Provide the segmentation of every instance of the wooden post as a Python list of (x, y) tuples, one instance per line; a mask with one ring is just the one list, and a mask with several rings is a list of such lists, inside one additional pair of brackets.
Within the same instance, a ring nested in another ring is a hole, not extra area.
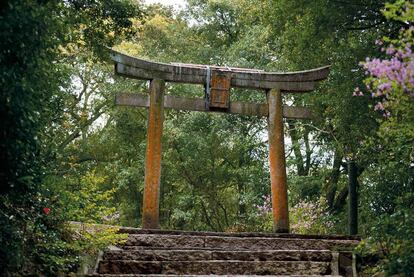
[(348, 164), (348, 178), (349, 200), (349, 234), (352, 235), (356, 235), (358, 232), (358, 202), (357, 187), (358, 183), (357, 176), (357, 167), (355, 163), (355, 161), (349, 161)]
[(268, 117), (269, 155), (269, 159), (271, 183), (272, 204), (274, 231), (278, 233), (289, 233), (288, 203), (287, 188), (287, 181), (285, 159), (284, 138), (283, 121), (282, 95), (280, 90), (276, 89), (268, 90), (268, 107), (269, 113)]
[(145, 182), (143, 204), (143, 229), (159, 229), (159, 201), (160, 187), (161, 165), (162, 147), (161, 143), (163, 130), (163, 123), (164, 115), (163, 111), (165, 80), (153, 79), (150, 84), (150, 101), (148, 121), (147, 132), (146, 161), (145, 168)]

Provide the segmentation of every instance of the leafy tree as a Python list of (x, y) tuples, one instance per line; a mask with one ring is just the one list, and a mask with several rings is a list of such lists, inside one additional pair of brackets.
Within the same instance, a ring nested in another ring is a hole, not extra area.
[[(388, 272), (398, 272), (398, 267), (410, 269), (410, 230), (402, 226), (411, 222), (409, 212), (412, 189), (412, 102), (410, 77), (389, 82), (375, 73), (375, 65), (400, 63), (402, 69), (410, 68), (412, 31), (407, 27), (412, 9), (401, 10), (406, 1), (387, 4), (383, 14), (384, 1), (226, 1), (188, 1), (188, 9), (177, 13), (160, 5), (152, 5), (142, 10), (131, 2), (114, 0), (97, 1), (35, 2), (27, 0), (7, 2), (1, 12), (1, 81), (4, 93), (0, 112), (5, 119), (2, 123), (0, 155), (7, 165), (2, 171), (1, 206), (1, 243), (7, 246), (0, 251), (2, 269), (9, 272), (24, 270), (28, 273), (53, 272), (76, 268), (82, 251), (89, 251), (97, 244), (110, 241), (114, 237), (92, 239), (83, 231), (76, 242), (69, 239), (72, 232), (62, 225), (68, 220), (140, 226), (143, 188), (147, 114), (144, 109), (114, 107), (113, 100), (115, 92), (145, 93), (147, 83), (114, 76), (107, 60), (106, 46), (116, 45), (117, 49), (135, 55), (165, 62), (173, 61), (248, 67), (277, 71), (299, 70), (332, 64), (330, 77), (317, 91), (306, 95), (292, 94), (283, 99), (287, 104), (312, 106), (315, 117), (313, 121), (285, 121), (292, 227), (295, 232), (342, 233), (346, 221), (347, 177), (347, 162), (356, 161), (361, 197), (362, 234), (379, 234), (374, 239), (387, 242)], [(163, 228), (176, 229), (230, 231), (270, 231), (269, 184), (265, 119), (213, 114), (166, 111), (163, 151), (161, 190), (161, 216)], [(166, 86), (166, 94), (203, 97), (203, 87), (176, 84)], [(266, 102), (264, 93), (232, 89), (232, 100)], [(384, 35), (394, 46), (390, 57), (374, 41)], [(364, 70), (357, 64), (367, 56), (383, 58), (365, 63), (372, 76), (364, 81)], [(374, 101), (362, 86), (364, 82), (375, 89)], [(361, 87), (355, 97), (350, 96), (355, 86)], [(377, 225), (375, 217), (381, 218), (387, 224)], [(398, 38), (397, 33), (402, 26), (407, 30)], [(38, 246), (36, 252), (26, 246), (30, 243)], [(387, 115), (373, 110), (375, 105)], [(398, 227), (394, 233), (390, 231), (393, 224)], [(408, 257), (399, 261), (401, 255)]]
[[(371, 208), (368, 212), (369, 216), (375, 219), (370, 222), (371, 230), (368, 231), (367, 245), (360, 247), (367, 251), (374, 251), (381, 254), (383, 258), (379, 264), (379, 269), (384, 270), (388, 275), (399, 274), (409, 276), (413, 271), (414, 256), (413, 249), (414, 243), (412, 233), (414, 229), (412, 214), (414, 179), (413, 159), (414, 155), (414, 118), (413, 79), (414, 75), (413, 32), (413, 26), (400, 30), (398, 38), (385, 37), (376, 43), (383, 46), (383, 51), (387, 55), (382, 59), (378, 58), (368, 59), (363, 64), (368, 76), (365, 80), (366, 87), (362, 90), (372, 94), (375, 104), (374, 109), (384, 116), (379, 121), (378, 138), (370, 142), (370, 147), (378, 150), (374, 156), (372, 167), (368, 170), (369, 174), (364, 181), (368, 184), (366, 191), (368, 196), (364, 199)], [(386, 4), (384, 14), (387, 18), (410, 23), (414, 22), (414, 17), (412, 11), (414, 7), (410, 1), (398, 1), (393, 4)], [(358, 87), (358, 95), (363, 95)]]
[(104, 45), (111, 45), (115, 39), (107, 34), (112, 29), (117, 29), (116, 34), (128, 31), (132, 24), (129, 17), (140, 14), (137, 5), (128, 2), (114, 1), (41, 1), (21, 0), (23, 1), (3, 1), (0, 13), (0, 55), (1, 67), (0, 84), (2, 88), (0, 111), (2, 119), (0, 136), (1, 174), (0, 204), (1, 242), (0, 257), (2, 274), (12, 274), (18, 272), (25, 274), (51, 274), (76, 266), (74, 262), (77, 251), (62, 246), (71, 241), (70, 234), (64, 226), (64, 221), (69, 220), (52, 211), (59, 209), (40, 185), (45, 175), (53, 164), (58, 149), (49, 140), (51, 131), (55, 130), (63, 121), (66, 96), (64, 92), (71, 84), (71, 71), (69, 65), (62, 62), (61, 48), (71, 43), (78, 44), (80, 37), (89, 51), (94, 51), (96, 58), (100, 56)]

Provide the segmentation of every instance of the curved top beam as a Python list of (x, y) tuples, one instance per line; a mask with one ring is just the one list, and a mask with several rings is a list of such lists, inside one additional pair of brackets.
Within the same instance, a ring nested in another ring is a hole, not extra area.
[(115, 71), (117, 74), (132, 78), (148, 80), (159, 78), (170, 82), (200, 84), (205, 84), (206, 81), (207, 67), (218, 70), (227, 71), (231, 71), (231, 86), (235, 87), (266, 90), (275, 88), (288, 92), (305, 92), (315, 89), (317, 82), (326, 79), (329, 73), (330, 66), (326, 66), (314, 69), (304, 71), (288, 72), (278, 73), (280, 72), (265, 72), (260, 70), (240, 68), (189, 64), (182, 64), (174, 63), (172, 64), (150, 61), (134, 57), (112, 50), (111, 57), (115, 64)]

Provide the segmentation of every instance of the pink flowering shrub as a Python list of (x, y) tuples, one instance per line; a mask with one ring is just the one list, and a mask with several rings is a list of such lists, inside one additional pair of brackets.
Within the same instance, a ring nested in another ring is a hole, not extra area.
[[(412, 50), (414, 43), (414, 27), (412, 26), (405, 30), (401, 30), (399, 40), (394, 40), (386, 39), (377, 41), (378, 46), (388, 42), (388, 47), (383, 47), (382, 50), (388, 57), (385, 59), (374, 58), (372, 59), (368, 58), (362, 64), (368, 76), (365, 80), (367, 90), (371, 92), (371, 96), (377, 100), (374, 109), (382, 112), (387, 117), (391, 116), (392, 109), (392, 102), (401, 97), (409, 97), (414, 101), (414, 54)], [(353, 94), (355, 96), (361, 96), (363, 95), (359, 88), (356, 88)]]
[(306, 201), (302, 201), (297, 204), (291, 208), (290, 212), (291, 230), (292, 233), (303, 234), (327, 234), (332, 233), (334, 227), (334, 223), (333, 219), (327, 211), (325, 202), (322, 198), (319, 202)]
[[(326, 203), (324, 199), (320, 199), (318, 202), (306, 201), (302, 201), (290, 208), (289, 212), (290, 228), (292, 233), (301, 234), (327, 234), (332, 233), (335, 225), (333, 218), (327, 211)], [(256, 217), (260, 219), (261, 223), (261, 230), (272, 231), (273, 225), (271, 201), (270, 195), (265, 197), (262, 205), (256, 205)]]
[(269, 231), (269, 232), (273, 231), (272, 207), (271, 199), (271, 195), (266, 195), (268, 196), (264, 196), (262, 204), (258, 204), (254, 205), (255, 213), (253, 216), (257, 219), (258, 224), (257, 229), (263, 231)]
[(264, 216), (272, 212), (272, 208), (271, 197), (270, 195), (266, 195), (263, 199), (263, 204), (254, 205), (255, 208), (257, 212), (258, 217), (259, 216)]
[[(368, 277), (379, 273), (385, 276), (413, 276), (414, 268), (414, 222), (413, 209), (414, 143), (414, 56), (413, 52), (414, 40), (414, 1), (397, 0), (393, 3), (387, 3), (383, 12), (387, 19), (402, 22), (409, 27), (400, 30), (398, 39), (384, 38), (376, 43), (382, 47), (385, 58), (381, 59), (375, 58), (366, 60), (363, 65), (367, 75), (365, 82), (366, 87), (376, 101), (374, 109), (380, 111), (386, 118), (378, 120), (379, 126), (376, 138), (372, 140), (368, 146), (373, 150), (378, 149), (373, 155), (372, 163), (368, 169), (365, 182), (370, 185), (365, 187), (372, 197), (385, 200), (392, 209), (378, 210), (371, 214), (372, 222), (363, 241), (360, 245), (358, 251), (362, 257), (366, 256), (375, 255), (380, 258), (375, 266), (371, 264), (364, 270)], [(355, 91), (354, 95), (358, 95)]]
[[(367, 77), (365, 80), (366, 89), (371, 92), (371, 96), (377, 101), (374, 110), (381, 111), (385, 117), (390, 117), (402, 102), (410, 102), (414, 101), (414, 55), (413, 51), (414, 41), (414, 27), (412, 24), (409, 28), (401, 29), (397, 39), (384, 38), (376, 41), (377, 45), (382, 46), (381, 51), (385, 54), (386, 58), (382, 59), (378, 58), (367, 58), (365, 62), (361, 63), (365, 70)], [(406, 23), (412, 23), (414, 20), (414, 4), (409, 1), (398, 1), (393, 4), (386, 4), (384, 11), (384, 15), (389, 19), (400, 21)], [(364, 96), (359, 87), (353, 92), (353, 96)]]

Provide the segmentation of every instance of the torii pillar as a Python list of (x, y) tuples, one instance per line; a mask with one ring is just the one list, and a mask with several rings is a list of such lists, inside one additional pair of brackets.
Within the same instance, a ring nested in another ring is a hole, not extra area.
[(150, 100), (147, 133), (147, 138), (145, 162), (145, 170), (143, 206), (143, 214), (142, 221), (144, 229), (159, 229), (159, 202), (160, 188), (161, 168), (162, 146), (163, 121), (164, 117), (164, 98), (165, 80), (153, 79), (150, 83)]
[(273, 89), (267, 92), (268, 107), (269, 111), (268, 118), (268, 132), (269, 154), (270, 177), (271, 181), (272, 208), (273, 226), (274, 231), (278, 233), (288, 233), (289, 231), (288, 201), (287, 188), (287, 180), (285, 158), (284, 140), (283, 119), (282, 92), (277, 89)]

